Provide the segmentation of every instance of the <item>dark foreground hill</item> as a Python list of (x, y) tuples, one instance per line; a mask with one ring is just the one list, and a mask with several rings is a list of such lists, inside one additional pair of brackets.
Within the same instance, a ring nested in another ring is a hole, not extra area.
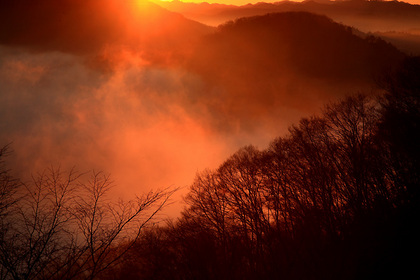
[(216, 110), (239, 117), (245, 115), (253, 115), (257, 120), (259, 115), (282, 111), (285, 107), (297, 110), (305, 110), (318, 103), (361, 90), (371, 90), (377, 88), (377, 82), (383, 75), (396, 67), (405, 56), (396, 48), (380, 39), (370, 36), (362, 38), (355, 34), (353, 29), (334, 22), (327, 17), (303, 12), (288, 12), (240, 19), (220, 26), (214, 34), (205, 37), (188, 66), (207, 79), (213, 88), (205, 98), (211, 98), (209, 104), (219, 108)]
[(153, 3), (146, 1), (85, 0), (41, 0), (37, 1), (18, 0), (14, 1), (0, 1), (0, 45), (19, 47), (39, 51), (58, 51), (76, 54), (91, 54), (115, 46), (145, 51), (145, 57), (159, 58), (159, 51), (162, 56), (167, 56), (168, 52), (178, 52), (185, 49), (197, 38), (211, 31), (212, 28), (185, 18), (181, 15), (167, 10)]

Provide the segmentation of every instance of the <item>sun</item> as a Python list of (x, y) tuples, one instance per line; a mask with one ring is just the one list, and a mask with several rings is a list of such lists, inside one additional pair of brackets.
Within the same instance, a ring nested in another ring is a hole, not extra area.
[(156, 5), (153, 3), (157, 3), (162, 1), (156, 0), (132, 0), (139, 10), (140, 9), (149, 9), (152, 5)]
[(159, 16), (159, 7), (153, 1), (143, 0), (129, 0), (125, 2), (126, 14), (127, 17), (126, 20), (132, 20), (134, 25), (135, 24), (141, 22), (147, 22), (152, 20)]

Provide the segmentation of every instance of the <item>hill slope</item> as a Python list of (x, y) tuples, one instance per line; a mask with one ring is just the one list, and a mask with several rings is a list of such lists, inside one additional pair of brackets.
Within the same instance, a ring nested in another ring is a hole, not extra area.
[(150, 57), (159, 52), (172, 52), (181, 51), (199, 37), (211, 31), (212, 28), (185, 18), (181, 15), (167, 10), (153, 3), (147, 2), (104, 0), (41, 0), (37, 1), (21, 0), (0, 2), (0, 44), (27, 48), (39, 51), (59, 51), (77, 54), (83, 54), (94, 53), (106, 47), (118, 45), (130, 48), (140, 49), (147, 52)]
[(201, 3), (203, 4), (184, 3), (179, 1), (165, 2), (159, 2), (159, 5), (173, 11), (179, 12), (189, 18), (209, 24), (217, 25), (227, 21), (239, 18), (278, 12), (303, 11), (325, 15), (337, 22), (341, 22), (346, 25), (352, 26), (366, 32), (371, 31), (389, 31), (391, 30), (398, 31), (411, 29), (420, 27), (420, 5), (412, 5), (407, 3), (395, 1), (363, 1), (358, 0), (336, 1), (330, 1), (316, 0), (299, 2), (284, 1), (272, 3), (266, 3), (262, 2), (240, 6), (213, 4)]
[(334, 22), (326, 17), (303, 12), (290, 12), (239, 19), (219, 27), (217, 32), (206, 37), (198, 48), (188, 67), (206, 78), (212, 88), (206, 91), (212, 94), (205, 97), (210, 99), (209, 103), (216, 107), (218, 111), (237, 117), (251, 115), (258, 119), (258, 115), (275, 114), (285, 108), (300, 110), (312, 109), (328, 100), (361, 90), (371, 90), (377, 87), (376, 80), (399, 64), (404, 55), (391, 45), (375, 37), (362, 38), (354, 34), (352, 29)]

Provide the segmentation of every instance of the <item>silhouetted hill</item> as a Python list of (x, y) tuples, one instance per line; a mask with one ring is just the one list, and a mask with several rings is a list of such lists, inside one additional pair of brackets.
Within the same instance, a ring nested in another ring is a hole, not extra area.
[(82, 54), (95, 52), (105, 47), (116, 45), (121, 45), (125, 47), (146, 49), (150, 57), (161, 51), (182, 50), (194, 40), (204, 34), (210, 32), (211, 28), (188, 19), (179, 14), (167, 10), (153, 3), (144, 1), (86, 0), (40, 0), (36, 1), (16, 0), (16, 1), (0, 1), (0, 44), (11, 46), (23, 47), (40, 51), (58, 51)]
[(401, 50), (410, 55), (419, 56), (420, 54), (420, 30), (414, 30), (411, 32), (398, 32), (394, 31), (386, 32), (375, 32), (374, 35), (379, 37), (394, 45)]
[(353, 33), (353, 29), (334, 22), (327, 17), (303, 12), (287, 12), (239, 19), (220, 26), (214, 34), (207, 36), (199, 47), (189, 66), (208, 80), (213, 87), (224, 90), (212, 91), (210, 105), (219, 106), (221, 111), (240, 115), (246, 114), (258, 116), (266, 111), (280, 111), (284, 107), (302, 110), (323, 102), (327, 99), (366, 89), (370, 90), (376, 87), (375, 80), (398, 65), (404, 55), (394, 47), (380, 39), (370, 36), (362, 38)]
[(407, 30), (420, 27), (420, 5), (412, 5), (407, 3), (395, 1), (322, 1), (313, 1), (295, 2), (285, 1), (273, 3), (263, 3), (251, 4), (240, 6), (184, 3), (177, 1), (160, 3), (160, 5), (174, 11), (181, 13), (187, 17), (208, 24), (216, 25), (231, 20), (242, 17), (246, 17), (276, 12), (303, 11), (325, 15), (338, 22), (355, 27), (365, 32), (375, 31)]

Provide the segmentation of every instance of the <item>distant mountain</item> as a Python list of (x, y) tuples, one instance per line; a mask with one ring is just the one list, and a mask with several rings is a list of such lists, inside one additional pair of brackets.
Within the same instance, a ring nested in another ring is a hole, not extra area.
[(40, 51), (59, 51), (80, 54), (94, 53), (107, 46), (120, 45), (127, 47), (147, 50), (150, 57), (161, 51), (181, 51), (193, 41), (212, 30), (212, 28), (188, 19), (177, 13), (171, 12), (153, 3), (145, 1), (140, 2), (135, 1), (97, 0), (13, 0), (13, 1), (0, 1), (0, 44), (10, 46), (22, 47)]
[(202, 3), (198, 4), (194, 3), (186, 3), (177, 0), (173, 1), (157, 2), (163, 7), (182, 14), (188, 18), (210, 25), (216, 26), (225, 22), (239, 18), (272, 13), (296, 11), (303, 11), (327, 16), (337, 22), (353, 27), (366, 33), (373, 33), (398, 47), (401, 50), (414, 55), (420, 55), (420, 42), (418, 36), (420, 24), (420, 5), (414, 5), (407, 3), (395, 1), (376, 1), (354, 0), (337, 1), (321, 0), (297, 2), (284, 1), (273, 3), (266, 3), (262, 2), (240, 6)]
[[(149, 62), (151, 67), (171, 66), (180, 82), (183, 106), (204, 114), (210, 114), (218, 126), (228, 125), (233, 128), (237, 119), (241, 125), (261, 124), (266, 119), (275, 123), (276, 118), (288, 119), (292, 116), (296, 116), (295, 120), (321, 106), (328, 100), (359, 91), (370, 91), (377, 88), (376, 80), (387, 71), (392, 71), (405, 56), (396, 48), (380, 39), (357, 32), (353, 28), (339, 24), (327, 17), (306, 12), (275, 13), (238, 19), (215, 28), (204, 25), (147, 1), (93, 0), (15, 0), (0, 2), (0, 45), (23, 48), (33, 51), (46, 52), (59, 51), (88, 57), (88, 62), (98, 69), (107, 69), (118, 58), (117, 51), (129, 49)], [(103, 59), (100, 53), (104, 50), (112, 53)], [(253, 6), (266, 7), (272, 4), (258, 4)]]
[(420, 5), (412, 5), (407, 3), (395, 1), (369, 1), (357, 0), (335, 1), (321, 0), (297, 2), (293, 2), (285, 1), (273, 3), (263, 3), (251, 4), (240, 6), (213, 4), (201, 3), (203, 4), (185, 3), (176, 0), (171, 2), (161, 2), (158, 4), (172, 11), (178, 12), (189, 18), (208, 24), (217, 25), (238, 18), (259, 15), (276, 12), (300, 11), (304, 11), (328, 16), (337, 22), (354, 27), (365, 32), (384, 31), (405, 31), (411, 29), (419, 28), (420, 24)]
[(409, 55), (420, 56), (420, 29), (418, 30), (413, 30), (410, 32), (398, 32), (394, 31), (386, 32), (375, 32), (374, 35), (379, 37), (391, 43)]
[(275, 111), (285, 107), (301, 110), (321, 104), (331, 98), (335, 98), (362, 90), (369, 92), (377, 87), (377, 81), (387, 72), (395, 68), (405, 56), (393, 46), (378, 38), (371, 36), (364, 38), (355, 35), (352, 28), (336, 23), (327, 17), (303, 12), (289, 12), (244, 18), (219, 26), (218, 31), (205, 37), (188, 65), (192, 71), (207, 79), (212, 88), (207, 90), (209, 103), (217, 107), (217, 111), (240, 115), (248, 114), (257, 116), (265, 111)]

